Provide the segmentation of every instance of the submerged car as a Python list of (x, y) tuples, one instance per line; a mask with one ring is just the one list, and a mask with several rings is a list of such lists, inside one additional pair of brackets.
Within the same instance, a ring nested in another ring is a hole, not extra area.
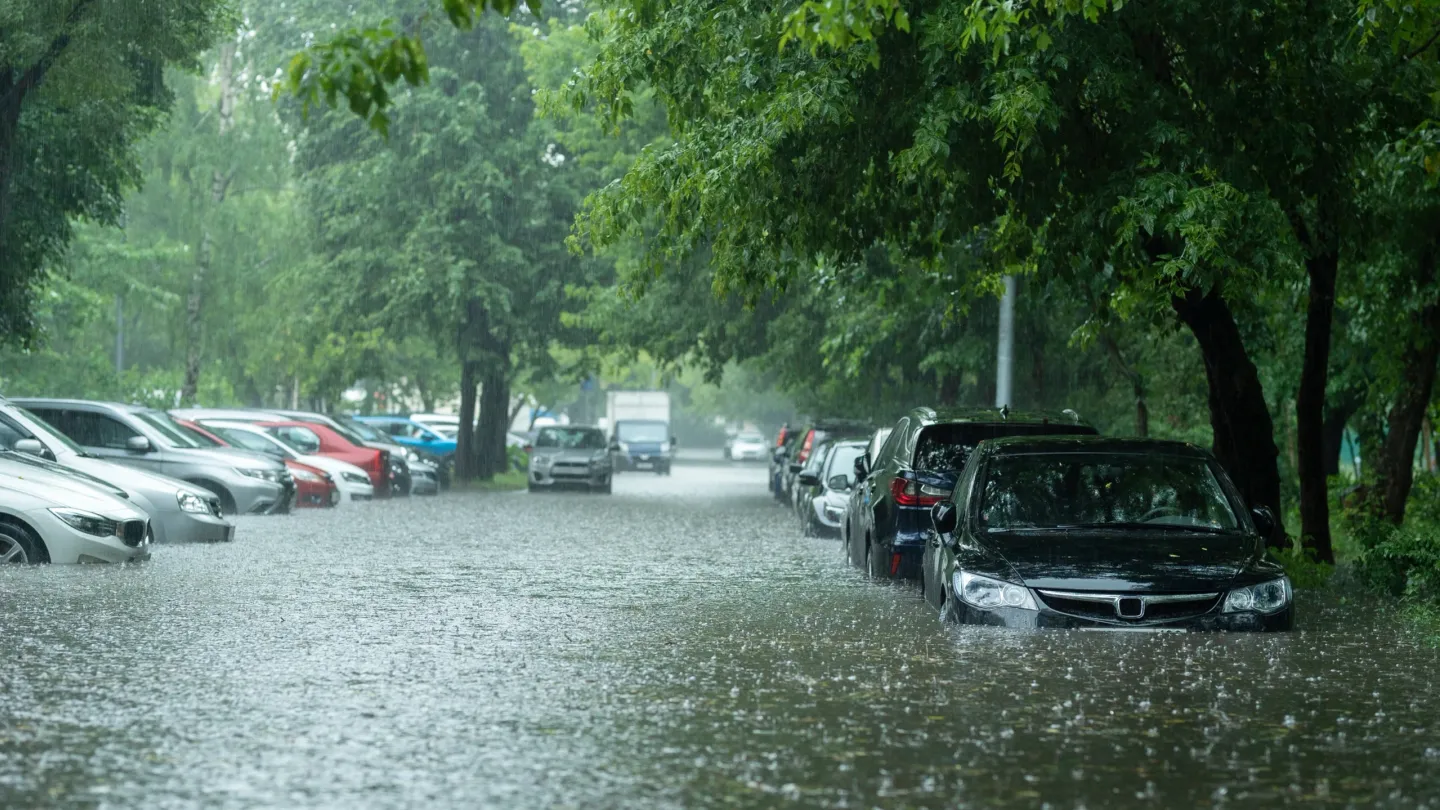
[(583, 486), (591, 491), (609, 494), (612, 490), (613, 467), (612, 456), (603, 431), (596, 427), (572, 426), (553, 426), (540, 428), (535, 437), (529, 462), (527, 487), (531, 492), (561, 486)]
[(931, 509), (934, 532), (924, 554), (922, 585), (926, 600), (952, 622), (1022, 628), (1065, 628), (1119, 630), (1290, 630), (1293, 622), (1292, 587), (1281, 566), (1266, 556), (1264, 539), (1273, 527), (1274, 516), (1264, 507), (1249, 511), (1225, 471), (1207, 451), (1181, 442), (1091, 437), (1003, 438), (981, 444), (966, 465), (952, 497)]
[(149, 520), (143, 511), (122, 498), (124, 493), (97, 482), (92, 483), (77, 475), (22, 454), (0, 451), (0, 563), (117, 563), (149, 558), (152, 539)]
[(865, 441), (846, 441), (833, 444), (816, 470), (802, 472), (796, 482), (801, 494), (797, 502), (797, 507), (802, 533), (808, 536), (839, 536), (854, 481), (853, 476), (855, 460), (865, 454), (867, 445)]
[(1007, 436), (1031, 436), (1065, 434), (1094, 435), (1096, 430), (1073, 413), (1013, 412), (1006, 408), (941, 410), (921, 406), (899, 419), (872, 463), (868, 455), (856, 461), (857, 491), (852, 497), (846, 549), (851, 563), (866, 569), (871, 577), (915, 579), (931, 527), (929, 509), (949, 496), (970, 452), (982, 441)]
[(180, 480), (112, 463), (89, 454), (67, 437), (35, 415), (0, 398), (0, 448), (32, 455), (101, 481), (124, 492), (127, 499), (148, 514), (155, 543), (218, 542), (233, 540), (234, 526), (224, 517), (220, 498), (207, 490)]
[(282, 463), (257, 453), (202, 446), (167, 413), (141, 406), (77, 400), (16, 398), (10, 402), (28, 409), (83, 448), (85, 452), (118, 464), (179, 479), (209, 491), (221, 500), (223, 514), (276, 514), (290, 511), (295, 491), (293, 478)]

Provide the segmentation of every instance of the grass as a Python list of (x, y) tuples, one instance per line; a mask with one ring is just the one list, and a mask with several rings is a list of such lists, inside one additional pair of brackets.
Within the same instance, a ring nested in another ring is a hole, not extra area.
[(527, 473), (523, 471), (512, 471), (495, 476), (488, 480), (475, 480), (468, 482), (456, 482), (452, 487), (452, 491), (459, 492), (485, 492), (512, 491), (525, 489), (527, 484)]

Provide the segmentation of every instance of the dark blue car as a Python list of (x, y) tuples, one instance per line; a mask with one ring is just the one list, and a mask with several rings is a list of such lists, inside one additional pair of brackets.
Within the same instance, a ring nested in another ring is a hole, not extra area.
[(898, 420), (872, 464), (866, 455), (857, 460), (856, 473), (864, 472), (850, 503), (859, 511), (851, 516), (847, 553), (852, 564), (867, 569), (872, 578), (917, 578), (926, 542), (932, 529), (930, 507), (949, 497), (971, 451), (982, 441), (998, 437), (1070, 434), (1093, 435), (1098, 431), (1080, 421), (1073, 411), (1057, 414), (974, 409), (940, 411), (921, 406)]

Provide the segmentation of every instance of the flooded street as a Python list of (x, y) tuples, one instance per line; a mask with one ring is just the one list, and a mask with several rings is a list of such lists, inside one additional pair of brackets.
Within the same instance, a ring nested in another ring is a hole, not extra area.
[(132, 567), (31, 567), (0, 570), (0, 806), (132, 807), (721, 807), (725, 806), (956, 807), (1272, 806), (1285, 803), (1440, 808), (1440, 653), (1370, 612), (1300, 594), (1297, 633), (1281, 636), (1014, 633), (943, 627), (913, 589), (873, 585), (844, 564), (836, 540), (804, 538), (765, 491), (763, 466), (689, 466), (666, 478), (633, 473), (617, 477), (613, 497), (480, 492), (241, 522), (235, 544), (159, 548), (151, 562)]

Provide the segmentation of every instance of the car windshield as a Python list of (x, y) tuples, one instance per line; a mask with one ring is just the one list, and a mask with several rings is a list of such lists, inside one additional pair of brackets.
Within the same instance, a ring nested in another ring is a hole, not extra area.
[(952, 423), (927, 427), (920, 434), (914, 454), (913, 468), (918, 471), (958, 472), (962, 469), (971, 452), (980, 442), (988, 439), (1011, 436), (1073, 434), (1079, 433), (1094, 434), (1094, 430), (1089, 427), (1048, 424), (1023, 424)]
[(238, 428), (211, 426), (210, 429), (233, 446), (238, 448), (270, 454), (275, 454), (282, 449), (268, 438), (253, 431)]
[(61, 444), (76, 454), (83, 456), (88, 455), (83, 449), (66, 435), (35, 414), (26, 409), (17, 407), (16, 410), (45, 431), (48, 438)]
[(537, 435), (534, 444), (536, 448), (583, 449), (602, 449), (606, 446), (603, 433), (599, 429), (589, 428), (542, 428)]
[(981, 529), (995, 531), (1127, 528), (1175, 529), (1212, 532), (1236, 532), (1239, 522), (1211, 461), (1198, 457), (1170, 455), (1052, 453), (1000, 456), (986, 463), (978, 518)]
[(855, 459), (865, 454), (866, 448), (862, 445), (847, 445), (838, 445), (831, 454), (825, 475), (825, 480), (838, 475), (853, 476), (853, 472)]
[(622, 422), (617, 427), (617, 436), (619, 441), (630, 443), (656, 443), (668, 441), (668, 425), (663, 422)]
[(173, 446), (183, 448), (201, 448), (206, 447), (195, 439), (187, 429), (168, 414), (160, 411), (139, 411), (134, 414), (140, 420), (161, 434), (163, 438)]

